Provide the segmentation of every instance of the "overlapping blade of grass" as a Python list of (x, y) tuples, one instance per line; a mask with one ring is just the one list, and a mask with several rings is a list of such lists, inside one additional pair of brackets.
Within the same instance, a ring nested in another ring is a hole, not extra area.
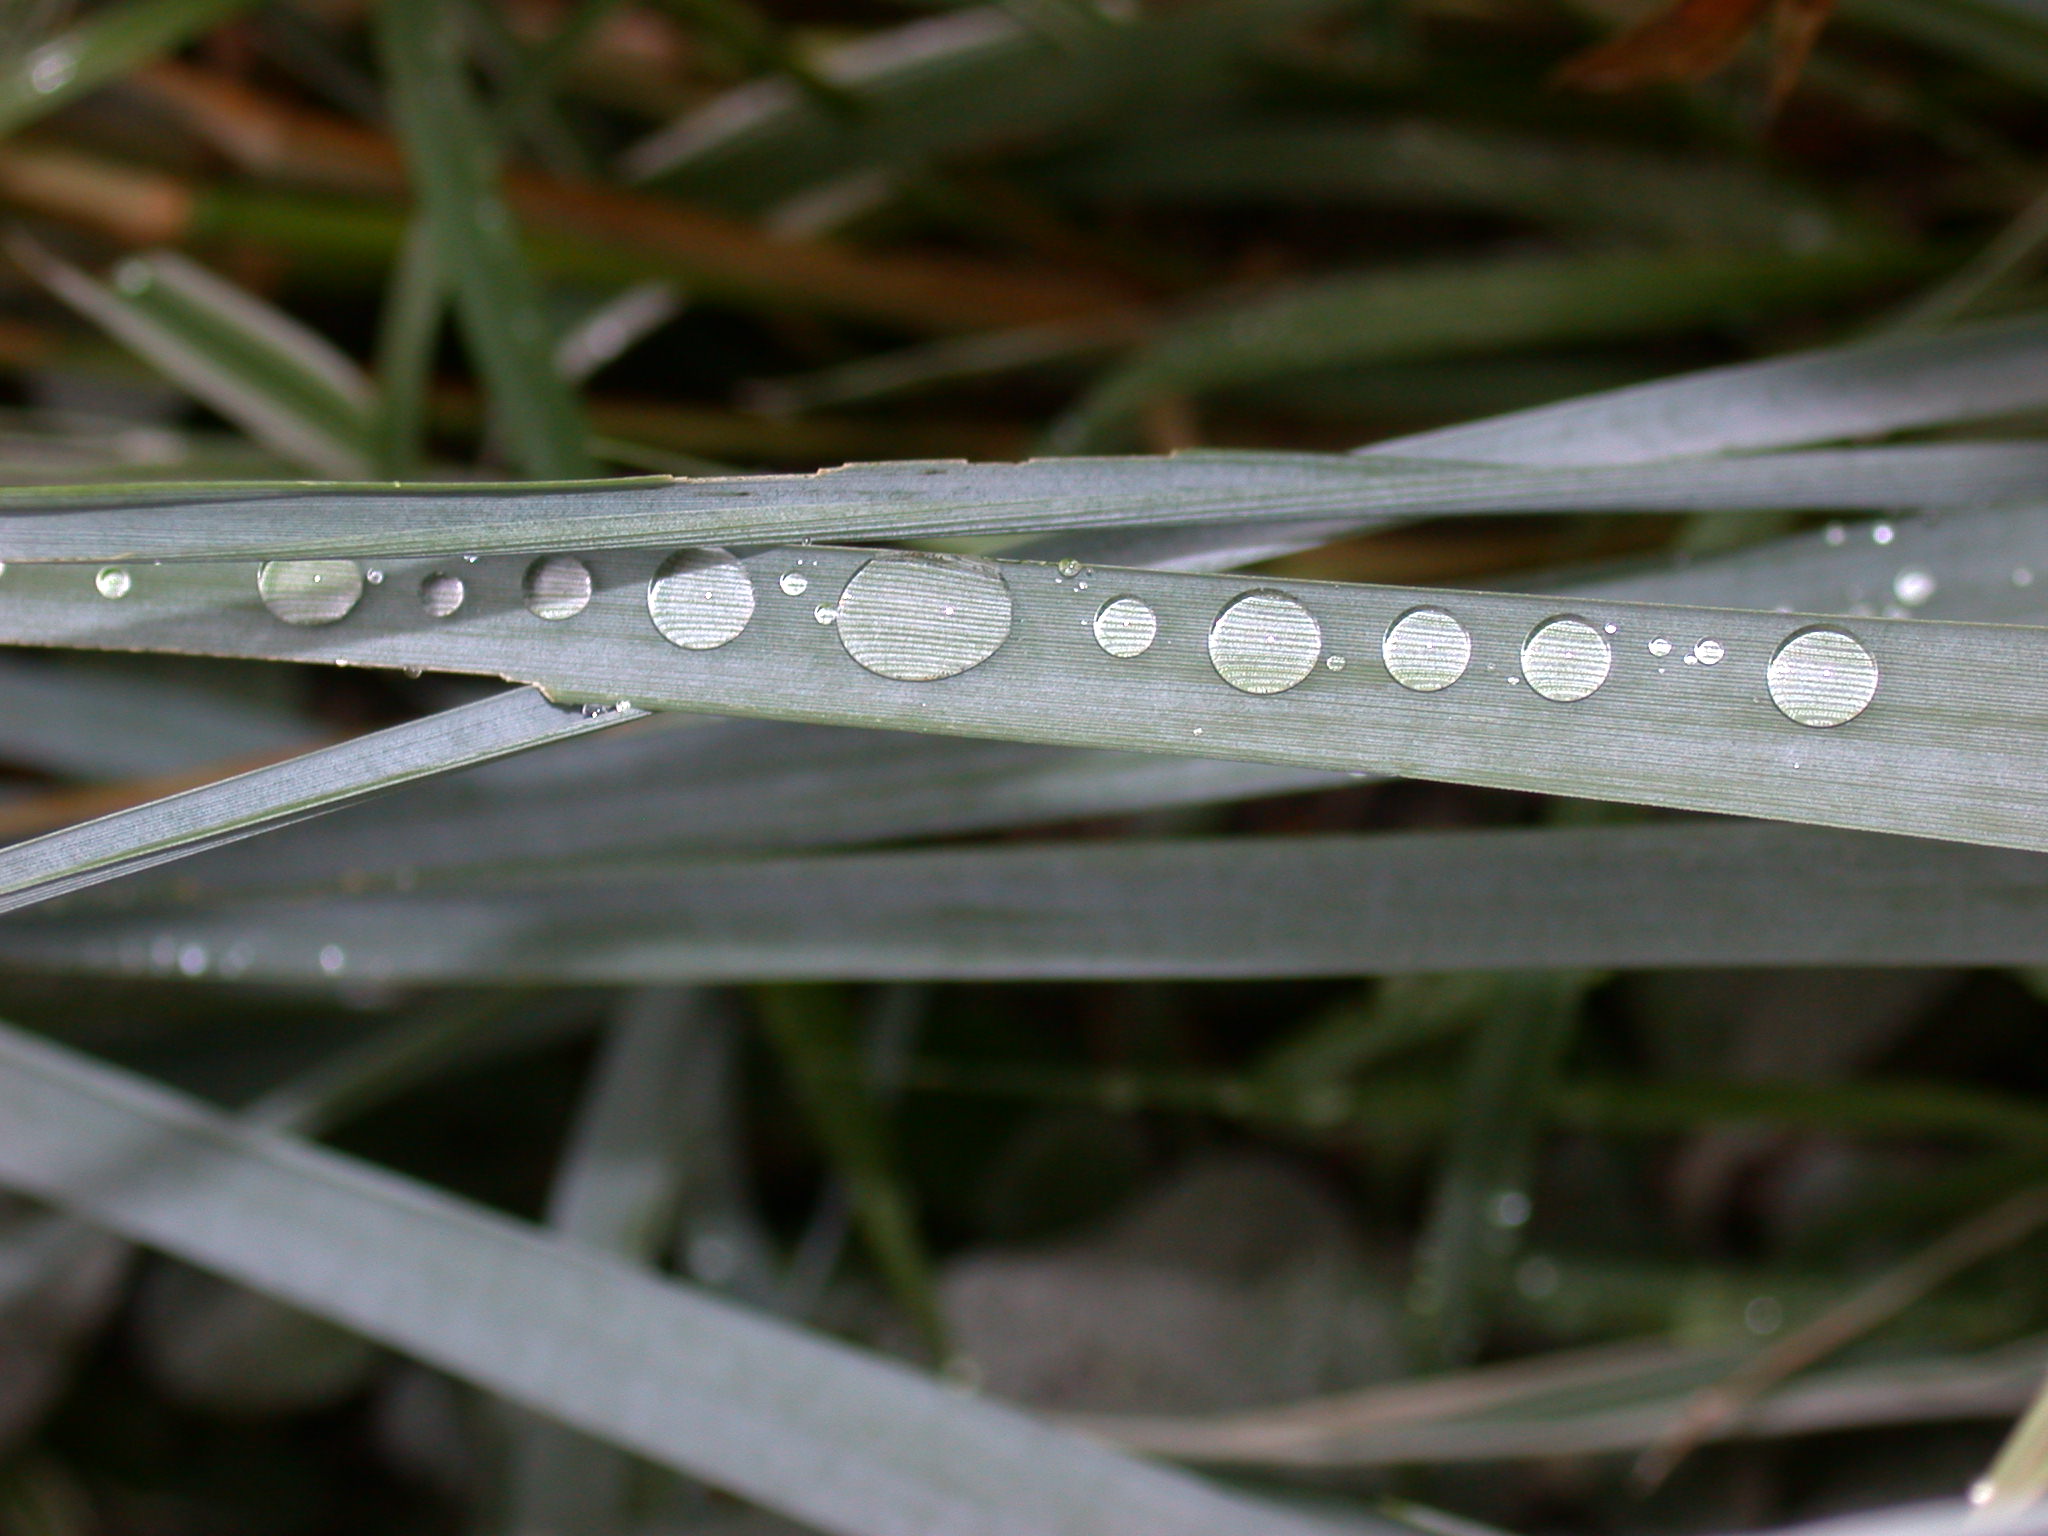
[(1142, 136), (1071, 159), (1048, 172), (1052, 186), (1091, 199), (1166, 205), (1293, 206), (1328, 207), (1354, 201), (1471, 209), (1520, 216), (1563, 228), (1616, 231), (1708, 246), (1813, 249), (1858, 223), (1802, 188), (1742, 162), (1661, 155), (1580, 139), (1553, 138), (1423, 118), (1390, 121), (1326, 116), (1226, 120)]
[(1010, 464), (919, 461), (848, 466), (814, 475), (761, 475), (708, 480), (631, 479), (538, 486), (419, 486), (276, 484), (0, 488), (0, 558), (10, 562), (179, 561), (333, 556), (390, 557), (646, 547), (683, 543), (758, 544), (812, 538), (895, 540), (1219, 525), (1236, 533), (1249, 523), (1271, 522), (1282, 540), (1300, 536), (1296, 523), (1337, 530), (1396, 518), (1551, 511), (1911, 510), (2021, 503), (2035, 498), (2048, 468), (2048, 443), (1992, 442), (1803, 451), (1635, 464), (1513, 467), (1372, 455), (1198, 452), (1163, 458), (1049, 459)]
[(1227, 89), (1243, 53), (1299, 22), (1341, 9), (1348, 0), (1203, 0), (1147, 13), (1127, 25), (1094, 27), (1076, 36), (1049, 36), (995, 7), (966, 7), (848, 44), (819, 60), (817, 73), (847, 97), (844, 107), (827, 106), (787, 78), (759, 79), (728, 93), (636, 145), (621, 162), (626, 174), (729, 206), (761, 210), (808, 188), (874, 166), (916, 169), (935, 156), (957, 156), (1017, 135), (1055, 132), (1092, 117), (1202, 100)]
[(1323, 1527), (1127, 1459), (906, 1371), (575, 1248), (350, 1158), (240, 1127), (188, 1099), (12, 1031), (0, 1038), (0, 1110), (13, 1131), (0, 1145), (0, 1181), (336, 1323), (572, 1426), (697, 1476), (827, 1532), (879, 1536), (1001, 1530), (1023, 1536), (1307, 1536)]
[(503, 451), (535, 477), (575, 477), (592, 472), (584, 425), (572, 391), (553, 365), (553, 343), (540, 292), (497, 184), (497, 149), (465, 72), (458, 31), (442, 0), (389, 0), (378, 7), (379, 42), (426, 230), (452, 293), (465, 340), (485, 384)]
[(118, 0), (0, 66), (0, 134), (9, 134), (149, 60), (192, 40), (249, 5), (252, 0)]
[(232, 973), (252, 980), (319, 981), (330, 948), (347, 956), (348, 975), (408, 982), (668, 983), (753, 980), (1066, 980), (1096, 978), (1273, 978), (1513, 969), (1803, 965), (2014, 966), (2047, 962), (2048, 862), (2032, 854), (1741, 823), (1712, 822), (1531, 831), (1131, 841), (740, 859), (599, 860), (537, 874), (384, 878), (367, 894), (287, 893), (149, 900), (131, 910), (53, 909), (0, 926), (0, 960), (24, 969), (174, 973), (180, 953), (237, 955)]
[(85, 780), (148, 778), (185, 772), (205, 765), (277, 755), (309, 744), (316, 728), (281, 707), (165, 679), (141, 679), (106, 670), (10, 660), (0, 667), (0, 759), (14, 766)]
[(558, 707), (528, 690), (515, 691), (338, 744), (90, 821), (0, 850), (0, 911), (11, 910), (197, 851), (222, 845), (412, 780), (620, 723), (639, 714), (630, 708), (580, 709)]
[[(723, 606), (674, 621), (718, 625), (709, 648), (671, 643), (650, 619), (650, 593), (665, 564), (659, 551), (589, 553), (580, 567), (540, 566), (588, 582), (589, 603), (552, 624), (528, 610), (535, 567), (515, 556), (458, 565), (467, 598), (456, 613), (437, 618), (420, 603), (422, 585), (448, 579), (441, 562), (384, 561), (346, 618), (321, 626), (281, 623), (260, 601), (254, 566), (192, 562), (134, 568), (119, 599), (97, 597), (88, 567), (43, 564), (9, 568), (0, 600), (0, 642), (138, 649), (495, 674), (535, 684), (559, 702), (747, 715), (1366, 772), (2023, 847), (2048, 845), (2048, 719), (2039, 710), (2039, 677), (2048, 674), (2048, 629), (1865, 618), (1828, 624), (1777, 612), (1623, 604), (1605, 600), (1081, 568), (809, 545), (712, 560)], [(1398, 684), (1383, 653), (1393, 624), (1418, 609), (1457, 629), (1468, 661), (1440, 688)], [(1112, 597), (1147, 607), (1158, 639), (1139, 656), (1119, 660), (1098, 643), (1093, 621)], [(1567, 645), (1574, 669), (1551, 677), (1545, 654)], [(934, 675), (925, 657), (959, 658)]]
[(1928, 268), (1924, 252), (1884, 243), (1853, 243), (1804, 255), (1683, 247), (1668, 251), (1493, 257), (1321, 278), (1187, 318), (1161, 331), (1089, 390), (1052, 426), (1048, 441), (1059, 452), (1076, 453), (1120, 445), (1136, 413), (1155, 400), (1347, 365), (1482, 353), (1520, 347), (1711, 329), (1737, 313), (1822, 307), (1879, 293)]
[(365, 477), (375, 465), (372, 447), (378, 408), (374, 387), (346, 356), (291, 318), (176, 253), (160, 251), (125, 259), (106, 285), (26, 239), (16, 238), (9, 247), (14, 258), (56, 295), (124, 345), (279, 454), (316, 474), (346, 479)]

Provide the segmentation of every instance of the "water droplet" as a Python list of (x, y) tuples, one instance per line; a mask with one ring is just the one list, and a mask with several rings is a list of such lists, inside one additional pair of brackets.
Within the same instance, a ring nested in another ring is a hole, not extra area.
[(381, 585), (385, 578), (385, 573), (380, 569), (372, 568), (366, 574), (365, 579), (369, 585), (375, 586)]
[(1831, 522), (1826, 527), (1824, 533), (1825, 542), (1829, 545), (1838, 547), (1846, 543), (1847, 531), (1843, 524), (1836, 522)]
[(1937, 588), (1937, 581), (1931, 573), (1916, 569), (1900, 571), (1893, 581), (1893, 592), (1898, 602), (1908, 607), (1917, 607), (1925, 604), (1934, 594)]
[(1487, 1213), (1489, 1221), (1499, 1229), (1516, 1229), (1526, 1224), (1533, 1210), (1529, 1196), (1523, 1191), (1510, 1189), (1498, 1191), (1490, 1203)]
[(1059, 560), (1056, 567), (1059, 578), (1071, 578), (1079, 574), (1082, 567), (1080, 561), (1070, 558)]
[(1743, 1313), (1744, 1324), (1752, 1333), (1762, 1336), (1777, 1332), (1784, 1322), (1783, 1306), (1776, 1298), (1768, 1295), (1753, 1297), (1745, 1306)]
[(1296, 686), (1310, 674), (1320, 657), (1323, 637), (1317, 620), (1295, 599), (1280, 592), (1258, 591), (1245, 594), (1226, 607), (1214, 622), (1207, 643), (1213, 667), (1224, 680), (1241, 691), (1257, 695), (1277, 694)]
[(566, 620), (580, 613), (589, 603), (593, 588), (591, 573), (582, 561), (573, 556), (551, 555), (535, 560), (525, 572), (523, 587), (526, 606), (535, 616), (548, 621)]
[(1853, 637), (1835, 630), (1821, 628), (1805, 630), (1789, 638), (1775, 654), (1767, 669), (1768, 690), (1779, 711), (1798, 724), (1819, 728), (1838, 726), (1860, 715), (1875, 697), (1880, 673), (1870, 653)]
[(1325, 662), (1327, 669), (1333, 672), (1339, 672), (1345, 669), (1348, 660), (1343, 656), (1339, 655), (1330, 655)]
[(1611, 622), (1603, 625), (1603, 632), (1609, 636), (1617, 635), (1619, 626)]
[(872, 558), (849, 580), (836, 606), (841, 643), (856, 662), (880, 676), (902, 681), (932, 681), (963, 673), (991, 657), (1008, 637), (1012, 621), (1012, 599), (1000, 569), (989, 561), (953, 555), (901, 553)]
[(318, 965), (323, 974), (334, 975), (341, 973), (347, 966), (347, 955), (341, 945), (329, 944), (322, 947), (318, 954)]
[(125, 568), (117, 566), (108, 566), (97, 572), (94, 581), (95, 587), (101, 596), (108, 599), (120, 599), (128, 594), (132, 586), (132, 578)]
[(1469, 633), (1453, 616), (1434, 608), (1419, 608), (1402, 615), (1389, 628), (1382, 644), (1382, 655), (1388, 670), (1396, 682), (1415, 692), (1436, 692), (1460, 680), (1469, 665), (1472, 647)]
[(1092, 626), (1095, 639), (1103, 651), (1113, 657), (1129, 658), (1141, 655), (1154, 644), (1158, 628), (1157, 616), (1151, 607), (1137, 598), (1126, 596), (1113, 599), (1103, 605), (1093, 619)]
[(349, 614), (361, 598), (364, 583), (361, 568), (352, 559), (284, 560), (265, 562), (258, 570), (258, 590), (265, 607), (280, 620), (294, 625), (315, 626), (335, 623)]
[(2034, 573), (2028, 567), (2016, 567), (2011, 574), (2011, 580), (2014, 587), (2019, 588), (2025, 588), (2031, 586), (2034, 580)]
[(828, 604), (818, 604), (813, 611), (813, 616), (817, 623), (828, 626), (836, 623), (838, 616), (837, 608)]
[(429, 617), (439, 619), (450, 617), (462, 607), (466, 597), (466, 586), (461, 578), (451, 574), (436, 572), (424, 577), (420, 587), (420, 600), (422, 608)]
[(1606, 681), (1613, 661), (1607, 638), (1585, 621), (1569, 616), (1550, 619), (1533, 631), (1522, 646), (1522, 671), (1533, 690), (1548, 700), (1566, 703), (1582, 700), (1598, 690)]
[(180, 947), (177, 957), (177, 969), (183, 976), (196, 978), (204, 974), (209, 966), (209, 953), (203, 944), (193, 943)]
[(1873, 542), (1881, 546), (1891, 544), (1895, 536), (1895, 531), (1889, 523), (1881, 522), (1872, 525), (1870, 535)]
[(1652, 656), (1660, 658), (1667, 657), (1672, 651), (1672, 643), (1667, 637), (1658, 636), (1648, 642), (1647, 649)]
[(757, 600), (746, 568), (729, 551), (715, 546), (677, 551), (662, 563), (648, 587), (647, 606), (656, 628), (674, 645), (693, 650), (710, 650), (725, 645), (741, 634), (753, 616)]
[(1969, 1488), (1967, 1496), (1969, 1504), (1978, 1507), (1989, 1505), (1997, 1496), (1997, 1485), (1989, 1478), (1976, 1480)]
[(78, 60), (75, 51), (67, 44), (53, 43), (40, 48), (31, 56), (28, 73), (31, 89), (38, 94), (51, 94), (64, 88), (75, 78)]
[(461, 557), (464, 562), (473, 564), (478, 562), (479, 556), (469, 552)]
[(793, 597), (801, 596), (808, 591), (809, 579), (800, 572), (792, 571), (784, 574), (779, 578), (779, 587), (784, 594)]
[(1697, 642), (1693, 648), (1691, 658), (1700, 665), (1712, 667), (1719, 664), (1725, 657), (1725, 648), (1720, 641), (1710, 638), (1704, 638)]

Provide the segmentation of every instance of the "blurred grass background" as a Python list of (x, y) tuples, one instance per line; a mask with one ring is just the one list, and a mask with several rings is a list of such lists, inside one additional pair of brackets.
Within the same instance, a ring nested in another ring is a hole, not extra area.
[[(2041, 307), (2048, 226), (2048, 14), (2025, 0), (1847, 0), (1782, 102), (1764, 35), (1709, 77), (1599, 93), (1559, 88), (1555, 72), (1646, 9), (1602, 0), (1016, 0), (988, 7), (862, 0), (265, 0), (11, 0), (0, 21), (0, 189), (13, 260), (0, 267), (0, 474), (10, 484), (279, 476), (463, 478), (818, 468), (848, 460), (1244, 446), (1329, 450), (1700, 366)], [(314, 1118), (337, 1146), (505, 1209), (651, 1254), (705, 1283), (1061, 1414), (1127, 1416), (1103, 1431), (1341, 1513), (1398, 1506), (1427, 1528), (1652, 1532), (1732, 1529), (1960, 1492), (1986, 1465), (2048, 1359), (2035, 1186), (2048, 1177), (2048, 1058), (2035, 976), (1812, 970), (1261, 984), (748, 988), (720, 994), (264, 989), (203, 980), (0, 979), (7, 1015), (229, 1105), (293, 1084), (375, 1028), (444, 1043)], [(422, 1368), (178, 1268), (107, 1249), (0, 1312), (0, 1531), (56, 1535), (582, 1529), (775, 1530), (731, 1501), (618, 1460), (606, 1497), (559, 1500), (594, 1461)], [(33, 674), (118, 716), (145, 695), (190, 705), (151, 753), (18, 723), (0, 734), (10, 828), (45, 827), (219, 763), (414, 715), (466, 695), (447, 681), (289, 668), (67, 658)], [(1293, 576), (1511, 585), (1516, 572), (1755, 538), (1788, 521), (1594, 517), (1426, 523), (1286, 558)], [(1527, 797), (1415, 783), (1061, 827), (1069, 834), (1521, 826), (1592, 813)], [(606, 1232), (566, 1194), (607, 1081), (655, 1083), (652, 1229)], [(1743, 1437), (1657, 1458), (1707, 1386), (1762, 1358)], [(1809, 1361), (1769, 1352), (1881, 1276), (1892, 1290)], [(1455, 1371), (1458, 1417), (1396, 1384)]]

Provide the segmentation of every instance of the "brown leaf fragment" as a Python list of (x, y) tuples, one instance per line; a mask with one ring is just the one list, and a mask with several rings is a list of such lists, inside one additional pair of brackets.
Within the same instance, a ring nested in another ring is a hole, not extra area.
[(1771, 94), (1773, 104), (1781, 102), (1794, 86), (1833, 7), (1834, 0), (1676, 0), (1613, 39), (1568, 61), (1555, 78), (1560, 85), (1595, 91), (1620, 91), (1660, 82), (1696, 80), (1728, 66), (1768, 14), (1772, 57)]

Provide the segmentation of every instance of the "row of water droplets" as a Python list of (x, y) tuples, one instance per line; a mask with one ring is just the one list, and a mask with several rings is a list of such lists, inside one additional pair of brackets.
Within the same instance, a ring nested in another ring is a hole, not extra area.
[[(820, 624), (833, 625), (848, 656), (876, 675), (901, 681), (931, 681), (959, 675), (993, 656), (1009, 636), (1013, 618), (1011, 593), (1000, 569), (990, 561), (943, 554), (900, 552), (872, 557), (856, 571), (835, 603), (813, 609)], [(1323, 655), (1322, 626), (1300, 601), (1285, 592), (1255, 589), (1232, 600), (1213, 621), (1206, 644), (1210, 661), (1220, 678), (1244, 693), (1266, 697), (1296, 688), (1322, 664), (1342, 671), (1344, 657)], [(679, 550), (665, 559), (647, 585), (647, 608), (655, 629), (679, 648), (708, 652), (737, 639), (754, 617), (757, 596), (747, 568), (725, 548)], [(1876, 697), (1876, 661), (1856, 638), (1835, 628), (1813, 627), (1794, 634), (1777, 649), (1765, 671), (1770, 697), (1785, 717), (1808, 727), (1832, 727), (1857, 717)], [(1574, 703), (1597, 693), (1613, 672), (1615, 627), (1561, 614), (1532, 628), (1520, 649), (1520, 674), (1534, 692), (1554, 703)], [(345, 558), (267, 561), (258, 572), (258, 594), (275, 617), (294, 625), (325, 625), (343, 619), (382, 575)], [(1445, 609), (1421, 605), (1394, 619), (1381, 638), (1381, 657), (1392, 680), (1414, 693), (1438, 693), (1463, 679), (1473, 657), (1472, 634)], [(572, 555), (548, 555), (531, 562), (521, 583), (526, 606), (537, 618), (555, 623), (586, 609), (595, 590), (589, 567)], [(1126, 661), (1148, 653), (1159, 636), (1159, 616), (1143, 599), (1122, 594), (1099, 604), (1090, 623), (1095, 642), (1106, 655)], [(417, 596), (427, 616), (443, 620), (461, 610), (468, 592), (461, 576), (438, 570), (423, 578)], [(112, 565), (97, 572), (96, 588), (107, 599), (122, 599), (133, 585), (127, 569)], [(1715, 667), (1727, 656), (1723, 642), (1707, 637), (1692, 645), (1686, 664)], [(785, 596), (802, 597), (811, 580), (793, 569), (777, 582)], [(1056, 580), (1087, 588), (1077, 561), (1058, 564)], [(1646, 645), (1653, 658), (1669, 657), (1673, 643), (1660, 635)]]

